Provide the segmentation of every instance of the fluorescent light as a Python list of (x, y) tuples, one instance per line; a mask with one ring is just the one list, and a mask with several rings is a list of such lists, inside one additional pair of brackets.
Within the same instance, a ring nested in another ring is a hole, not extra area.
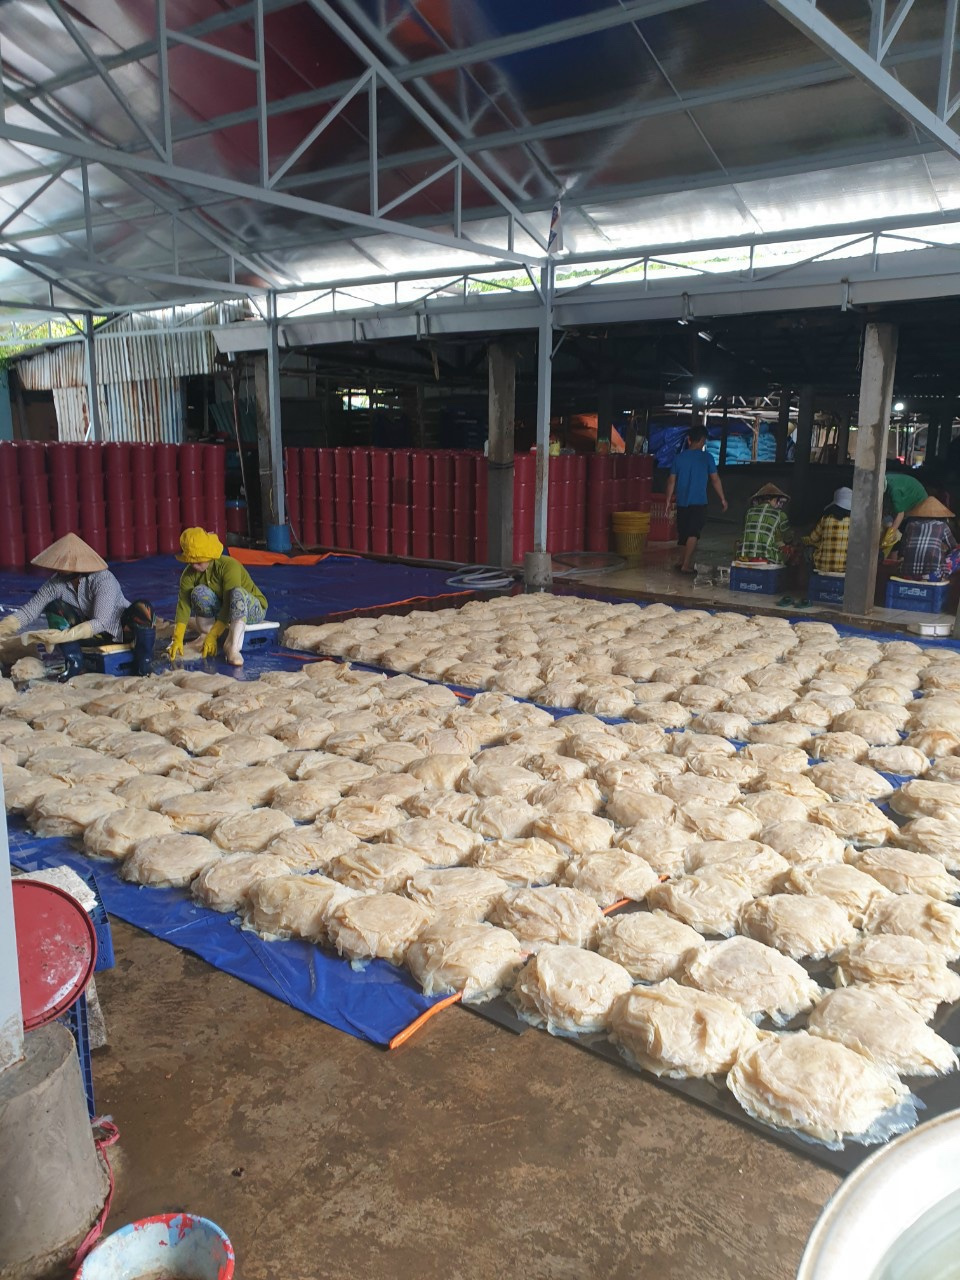
[(703, 385), (696, 387), (696, 397), (698, 400), (705, 401), (709, 399), (710, 395), (710, 387)]
[(893, 406), (894, 412), (899, 413), (903, 413), (906, 407), (904, 401), (897, 401)]

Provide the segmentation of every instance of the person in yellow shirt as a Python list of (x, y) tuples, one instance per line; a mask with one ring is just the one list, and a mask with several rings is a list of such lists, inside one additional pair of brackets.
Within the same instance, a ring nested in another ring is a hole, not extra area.
[(171, 661), (183, 656), (186, 629), (189, 621), (203, 636), (201, 656), (207, 658), (216, 656), (220, 638), (225, 632), (224, 658), (231, 666), (243, 666), (242, 647), (246, 624), (264, 621), (268, 601), (255, 585), (246, 569), (234, 558), (222, 555), (223, 546), (216, 534), (200, 528), (188, 528), (181, 533), (181, 554), (176, 557), (187, 565), (181, 575), (172, 642), (167, 651)]

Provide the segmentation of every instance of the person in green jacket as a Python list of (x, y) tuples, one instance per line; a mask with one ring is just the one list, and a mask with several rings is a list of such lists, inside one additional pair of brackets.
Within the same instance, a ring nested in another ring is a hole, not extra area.
[(903, 521), (905, 514), (925, 500), (928, 496), (925, 488), (913, 475), (903, 472), (888, 472), (885, 479), (885, 493), (893, 512), (892, 530), (897, 530)]
[(177, 558), (187, 566), (181, 575), (172, 642), (167, 651), (171, 661), (183, 656), (185, 635), (188, 621), (204, 636), (200, 656), (207, 658), (216, 656), (220, 637), (225, 633), (224, 658), (231, 666), (243, 666), (242, 647), (246, 624), (264, 621), (267, 605), (266, 599), (253, 582), (246, 569), (235, 558), (222, 556), (223, 546), (216, 534), (200, 528), (187, 528), (180, 537), (181, 553)]

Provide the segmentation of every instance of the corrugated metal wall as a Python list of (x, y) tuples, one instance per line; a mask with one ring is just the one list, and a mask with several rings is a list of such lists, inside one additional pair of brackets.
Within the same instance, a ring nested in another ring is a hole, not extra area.
[[(209, 330), (199, 328), (203, 323), (220, 324), (243, 319), (247, 313), (246, 303), (231, 303), (208, 307), (124, 316), (95, 336), (100, 411), (105, 440), (176, 443), (182, 439), (185, 407), (181, 378), (212, 373), (216, 367), (217, 347)], [(60, 440), (81, 441), (87, 438), (89, 421), (83, 340), (61, 343), (18, 362), (18, 372), (26, 390), (53, 390)]]

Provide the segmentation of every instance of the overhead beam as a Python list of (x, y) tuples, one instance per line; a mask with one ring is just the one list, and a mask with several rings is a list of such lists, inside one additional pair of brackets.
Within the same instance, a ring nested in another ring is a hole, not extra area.
[(388, 89), (407, 111), (442, 144), (449, 154), (460, 161), (464, 169), (505, 211), (542, 251), (546, 251), (546, 239), (481, 167), (464, 151), (458, 141), (451, 136), (396, 76), (391, 68), (369, 48), (367, 44), (326, 0), (308, 0), (309, 4), (341, 41), (374, 73), (377, 83)]
[[(875, 91), (879, 97), (911, 123), (938, 142), (941, 147), (956, 158), (960, 158), (960, 136), (904, 86), (874, 58), (815, 6), (814, 0), (765, 0), (768, 5), (843, 66)], [(946, 48), (951, 47), (951, 41), (944, 41)]]
[(484, 41), (477, 41), (465, 47), (412, 62), (397, 74), (399, 79), (411, 81), (477, 63), (566, 42), (700, 4), (704, 0), (621, 0), (620, 4), (576, 17), (542, 25)]
[(501, 247), (471, 240), (458, 240), (452, 236), (402, 222), (365, 214), (229, 178), (218, 174), (198, 171), (145, 156), (126, 153), (80, 138), (16, 126), (5, 120), (0, 123), (0, 137), (8, 141), (147, 176), (178, 186), (192, 187), (202, 191), (212, 191), (241, 200), (282, 208), (368, 231), (391, 234), (461, 252), (519, 265), (539, 261), (538, 255), (517, 253)]

